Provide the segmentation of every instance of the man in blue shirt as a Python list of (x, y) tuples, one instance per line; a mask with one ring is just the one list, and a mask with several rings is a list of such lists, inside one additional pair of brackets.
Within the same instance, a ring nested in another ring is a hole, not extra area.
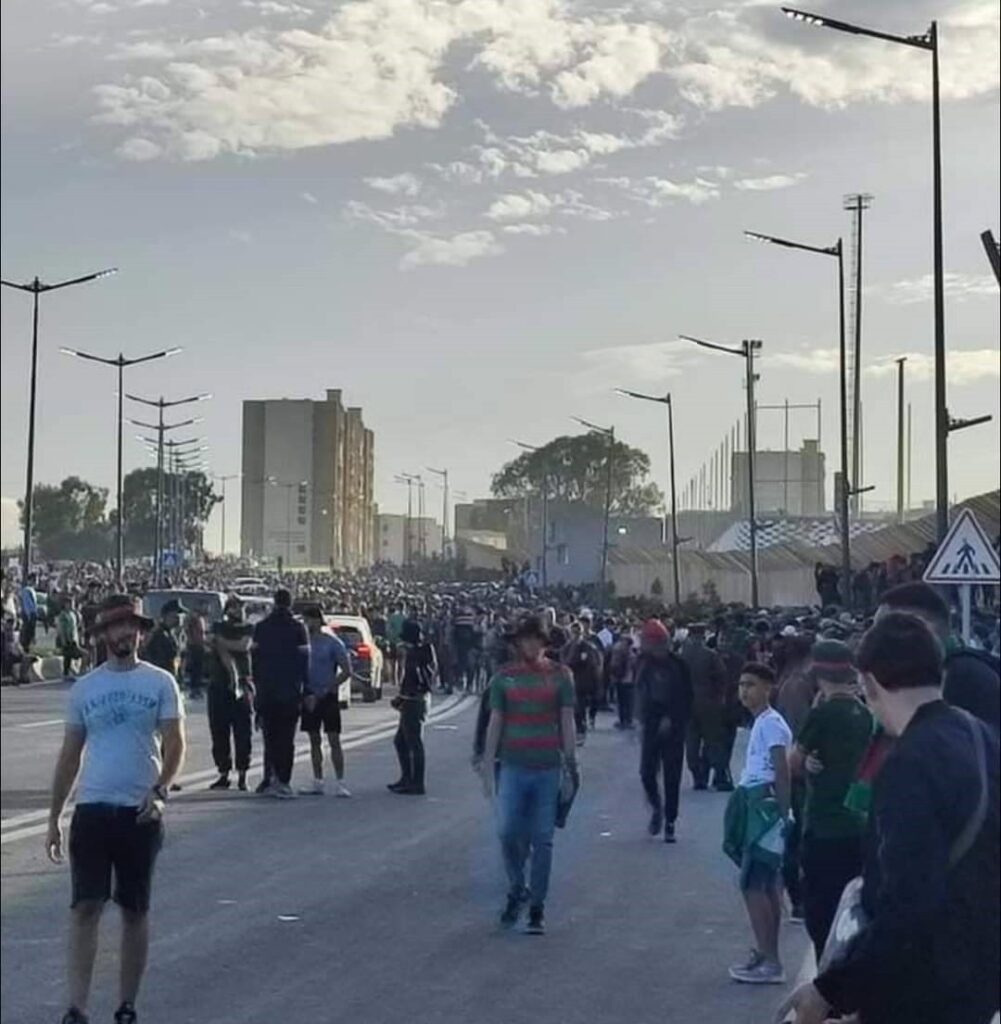
[(309, 735), (313, 773), (312, 783), (298, 791), (305, 795), (323, 795), (325, 791), (323, 776), (323, 756), (321, 730), (326, 732), (337, 783), (336, 795), (345, 798), (351, 795), (344, 783), (345, 763), (340, 741), (341, 721), (339, 690), (342, 684), (351, 677), (351, 667), (347, 648), (339, 638), (325, 630), (322, 611), (319, 606), (311, 606), (304, 611), (303, 616), (309, 635), (310, 650), (308, 680), (304, 694), (301, 729)]
[(25, 653), (29, 653), (34, 643), (36, 633), (38, 616), (38, 600), (35, 588), (36, 576), (30, 573), (19, 591), (19, 600), (21, 611), (21, 618), (20, 641)]

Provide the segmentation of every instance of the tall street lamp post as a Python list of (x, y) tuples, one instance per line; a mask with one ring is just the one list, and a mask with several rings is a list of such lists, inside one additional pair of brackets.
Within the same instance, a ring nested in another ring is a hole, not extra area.
[[(543, 464), (543, 478), (541, 492), (541, 527), (540, 574), (541, 586), (545, 589), (548, 585), (549, 515), (549, 493), (550, 485), (548, 463)], [(526, 451), (542, 451), (541, 447), (516, 440), (509, 439), (510, 443)]]
[(221, 539), (220, 543), (221, 549), (221, 555), (225, 558), (226, 550), (226, 485), (228, 481), (235, 480), (240, 478), (240, 474), (229, 474), (227, 475), (218, 475), (213, 478), (221, 484)]
[[(163, 424), (164, 410), (173, 407), (206, 400), (212, 397), (211, 394), (205, 393), (179, 400), (167, 401), (161, 396), (158, 400), (152, 400), (129, 394), (125, 395), (128, 399), (158, 409), (158, 423), (156, 427), (159, 435), (156, 521), (156, 539), (154, 547), (154, 579), (159, 584), (162, 571), (160, 564), (162, 531), (163, 480), (164, 476), (162, 435), (164, 428)], [(190, 419), (189, 423), (199, 422)]]
[(30, 569), (33, 522), (34, 488), (34, 463), (37, 379), (39, 309), (39, 294), (90, 282), (115, 274), (118, 268), (111, 268), (102, 271), (52, 284), (43, 283), (37, 276), (29, 283), (17, 283), (4, 279), (0, 280), (3, 286), (29, 293), (33, 296), (32, 337), (30, 368), (28, 442), (26, 477), (26, 490), (24, 502), (24, 536), (22, 558), (22, 579), (26, 579)]
[(63, 354), (117, 368), (118, 384), (117, 400), (118, 404), (117, 455), (117, 537), (116, 580), (120, 589), (123, 585), (124, 573), (124, 536), (123, 477), (124, 375), (125, 368), (169, 357), (181, 352), (180, 346), (128, 360), (121, 352), (116, 358), (100, 357), (83, 351), (64, 348), (59, 349)]
[(950, 424), (946, 401), (946, 352), (945, 348), (942, 177), (939, 56), (937, 22), (933, 21), (925, 32), (919, 35), (903, 36), (870, 29), (835, 19), (782, 6), (783, 13), (797, 21), (854, 35), (870, 37), (930, 52), (932, 60), (932, 138), (933, 160), (933, 251), (934, 273), (934, 331), (936, 459), (936, 513), (938, 538), (943, 539), (948, 529), (948, 439)]
[(754, 609), (759, 606), (759, 580), (758, 575), (755, 466), (756, 460), (756, 424), (755, 385), (757, 379), (754, 369), (754, 353), (761, 350), (763, 342), (755, 339), (743, 339), (739, 348), (728, 347), (685, 335), (678, 335), (684, 340), (690, 341), (702, 347), (740, 357), (745, 361), (746, 386), (747, 426), (746, 431), (748, 455), (748, 494), (750, 561), (751, 603)]
[(842, 599), (845, 607), (850, 608), (852, 604), (849, 505), (850, 498), (864, 489), (854, 487), (857, 482), (849, 479), (847, 345), (845, 317), (845, 282), (842, 238), (838, 238), (834, 245), (825, 247), (812, 246), (757, 232), (745, 231), (746, 236), (755, 240), (791, 249), (832, 257), (837, 260), (838, 276), (839, 370), (840, 434), (841, 488), (838, 498), (841, 553)]
[(449, 475), (447, 469), (436, 469), (432, 467), (426, 467), (428, 471), (438, 476), (442, 479), (443, 496), (442, 519), (441, 542), (441, 557), (443, 563), (447, 560), (447, 526), (449, 494)]
[[(137, 439), (146, 445), (148, 451), (157, 461), (160, 479), (158, 483), (158, 494), (165, 497), (163, 508), (169, 511), (167, 517), (158, 512), (156, 527), (158, 537), (156, 545), (158, 552), (155, 577), (158, 584), (162, 583), (164, 546), (164, 533), (171, 551), (177, 553), (179, 540), (183, 542), (184, 532), (183, 515), (180, 508), (181, 484), (176, 474), (182, 469), (186, 471), (197, 467), (187, 464), (183, 460), (198, 459), (210, 448), (199, 438), (192, 438), (181, 441), (164, 440), (158, 429), (157, 439), (137, 435)], [(129, 421), (134, 424), (149, 427), (134, 420)], [(194, 424), (198, 420), (187, 421)]]
[(668, 393), (661, 397), (639, 393), (625, 389), (615, 389), (618, 394), (636, 399), (659, 403), (667, 406), (670, 478), (672, 570), (675, 607), (680, 606), (680, 571), (678, 559), (679, 539), (677, 525), (677, 511), (675, 465), (675, 454), (672, 395)]
[(197, 417), (171, 424), (164, 424), (162, 410), (157, 424), (151, 424), (131, 418), (127, 420), (132, 425), (157, 431), (156, 448), (157, 472), (153, 554), (152, 566), (154, 582), (159, 585), (161, 572), (160, 567), (160, 549), (163, 497), (164, 457), (164, 435), (172, 430), (202, 422), (202, 417)]
[(592, 431), (605, 436), (609, 440), (606, 452), (606, 483), (603, 522), (603, 531), (600, 578), (600, 589), (602, 604), (600, 611), (604, 612), (608, 604), (607, 583), (607, 569), (609, 546), (609, 527), (612, 496), (613, 454), (615, 439), (615, 427), (601, 427), (581, 418), (573, 416), (574, 421)]

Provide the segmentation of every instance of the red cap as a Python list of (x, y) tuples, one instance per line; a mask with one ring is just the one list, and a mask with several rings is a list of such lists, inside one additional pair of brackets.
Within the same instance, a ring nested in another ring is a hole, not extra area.
[(641, 639), (645, 640), (650, 643), (662, 643), (670, 640), (670, 633), (665, 625), (658, 619), (652, 618), (643, 623), (641, 630)]

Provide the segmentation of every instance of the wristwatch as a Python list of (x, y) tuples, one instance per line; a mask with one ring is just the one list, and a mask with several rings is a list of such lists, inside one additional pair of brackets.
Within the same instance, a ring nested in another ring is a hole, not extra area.
[(152, 791), (157, 798), (163, 802), (167, 802), (169, 794), (167, 787), (161, 784), (157, 784), (152, 787)]

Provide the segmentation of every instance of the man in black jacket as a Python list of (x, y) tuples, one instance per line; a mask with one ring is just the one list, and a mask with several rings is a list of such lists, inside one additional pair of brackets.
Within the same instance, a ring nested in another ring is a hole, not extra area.
[(294, 758), (294, 745), (303, 693), (307, 683), (309, 659), (309, 639), (304, 623), (293, 615), (291, 594), (287, 589), (281, 588), (275, 592), (273, 612), (255, 626), (252, 647), (252, 661), (257, 711), (260, 717), (264, 739), (265, 761), (275, 773), (271, 786), (263, 792), (281, 799), (289, 799), (295, 796), (290, 784)]
[(780, 1010), (780, 1020), (793, 1008), (796, 1024), (816, 1024), (846, 1014), (857, 1014), (862, 1024), (987, 1024), (1001, 1005), (1001, 948), (999, 814), (999, 750), (997, 733), (972, 716), (949, 706), (941, 699), (942, 649), (918, 617), (895, 612), (882, 615), (862, 639), (857, 656), (870, 709), (896, 742), (875, 781), (861, 900), (868, 921), (850, 942), (843, 955), (824, 967), (814, 982), (798, 989)]
[(991, 725), (995, 731), (1001, 730), (1001, 683), (997, 669), (990, 664), (989, 656), (962, 646), (951, 634), (949, 608), (945, 601), (935, 589), (923, 582), (911, 582), (892, 588), (882, 596), (877, 612), (877, 619), (891, 611), (905, 612), (921, 619), (943, 645), (945, 653), (942, 699), (953, 706), (962, 708)]
[[(670, 650), (670, 632), (658, 619), (650, 619), (643, 625), (640, 635), (641, 652), (636, 663), (635, 676), (642, 728), (640, 776), (651, 811), (649, 830), (651, 836), (658, 836), (663, 826), (665, 842), (675, 843), (675, 827), (678, 811), (680, 783), (683, 767), (686, 732), (693, 702), (692, 686), (687, 665)], [(658, 786), (658, 774), (662, 769), (664, 790), (662, 805)]]

